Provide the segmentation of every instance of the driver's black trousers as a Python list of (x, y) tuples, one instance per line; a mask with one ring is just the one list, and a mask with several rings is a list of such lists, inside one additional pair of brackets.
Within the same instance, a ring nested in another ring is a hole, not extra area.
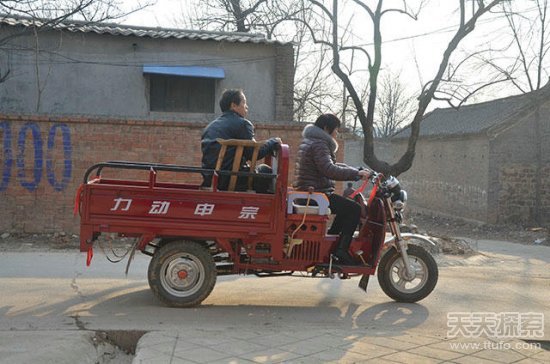
[(328, 232), (330, 234), (337, 234), (353, 236), (354, 233), (360, 220), (361, 208), (358, 203), (350, 199), (334, 193), (330, 194), (326, 194), (329, 200), (329, 207), (331, 211), (335, 216), (333, 223)]

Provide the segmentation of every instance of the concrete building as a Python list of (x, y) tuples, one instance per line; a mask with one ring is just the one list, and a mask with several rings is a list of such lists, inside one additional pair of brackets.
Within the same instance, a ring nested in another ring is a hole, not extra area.
[[(532, 226), (550, 226), (550, 85), (538, 91), (472, 105), (463, 106), (459, 109), (437, 109), (427, 114), (423, 120), (412, 168), (399, 177), (409, 195), (411, 204), (415, 207), (437, 213), (490, 223), (519, 223)], [(379, 142), (377, 146), (377, 157), (390, 162), (395, 162), (405, 149), (410, 130), (406, 128), (387, 143)], [(346, 160), (353, 154), (362, 156), (362, 141), (347, 141)]]
[(245, 33), (227, 33), (155, 28), (132, 27), (113, 24), (88, 24), (80, 22), (63, 23), (53, 27), (35, 28), (43, 25), (28, 19), (0, 17), (0, 76), (7, 75), (0, 88), (1, 111), (5, 113), (38, 113), (42, 114), (126, 117), (137, 119), (202, 121), (209, 120), (219, 111), (217, 101), (224, 88), (245, 88), (251, 108), (249, 117), (253, 120), (269, 122), (289, 122), (292, 118), (293, 82), (293, 44), (268, 40), (264, 36)]
[(257, 141), (278, 135), (295, 150), (300, 140), (302, 126), (292, 123), (293, 103), (293, 44), (267, 40), (259, 35), (132, 27), (110, 24), (62, 23), (48, 29), (27, 19), (0, 17), (0, 233), (31, 233), (78, 232), (79, 220), (73, 216), (74, 198), (86, 169), (96, 163), (111, 160), (122, 160), (200, 166), (200, 137), (202, 130), (220, 111), (217, 102), (224, 88), (244, 88), (250, 109), (249, 118), (255, 123)]

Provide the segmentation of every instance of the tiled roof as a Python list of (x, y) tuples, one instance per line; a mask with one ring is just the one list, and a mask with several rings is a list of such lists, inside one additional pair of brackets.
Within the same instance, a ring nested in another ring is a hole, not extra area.
[[(476, 104), (462, 106), (458, 109), (450, 108), (436, 109), (426, 115), (421, 123), (420, 130), (420, 136), (445, 136), (473, 134), (484, 132), (496, 126), (504, 124), (513, 120), (513, 116), (531, 107), (542, 100), (550, 100), (550, 86), (548, 85), (537, 91)], [(394, 136), (394, 138), (410, 137), (410, 128), (406, 128)]]
[[(220, 32), (197, 30), (174, 29), (170, 28), (132, 26), (109, 23), (92, 23), (80, 21), (65, 20), (67, 21), (50, 26), (54, 29), (63, 30), (74, 32), (105, 34), (157, 38), (168, 38), (198, 40), (209, 40), (221, 42), (257, 43), (268, 44), (289, 44), (289, 42), (282, 42), (265, 38), (262, 34), (230, 32)], [(48, 23), (47, 19), (40, 20), (36, 19), (0, 14), (0, 25), (4, 24), (12, 26), (18, 26), (31, 27), (35, 26), (40, 27)]]

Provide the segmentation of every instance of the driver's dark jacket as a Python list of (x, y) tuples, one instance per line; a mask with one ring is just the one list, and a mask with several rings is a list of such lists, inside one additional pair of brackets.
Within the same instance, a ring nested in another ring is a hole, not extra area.
[(317, 192), (323, 192), (329, 194), (335, 191), (335, 180), (345, 181), (346, 180), (356, 181), (360, 179), (357, 169), (341, 163), (336, 163), (336, 158), (335, 154), (338, 148), (338, 144), (330, 135), (320, 128), (314, 125), (307, 125), (304, 129), (302, 134), (303, 138), (298, 150), (293, 188), (300, 190), (307, 190), (311, 187)]
[[(215, 168), (218, 156), (221, 146), (216, 140), (217, 138), (226, 139), (237, 139), (252, 140), (254, 137), (254, 127), (251, 122), (241, 116), (233, 111), (226, 111), (216, 119), (209, 124), (204, 130), (201, 137), (202, 161), (202, 168), (211, 169)], [(258, 159), (263, 158), (274, 150), (277, 144), (276, 138), (271, 138), (259, 149)], [(231, 147), (227, 149), (221, 169), (224, 170), (231, 170), (235, 154), (235, 148)], [(253, 148), (245, 148), (240, 165), (240, 170), (247, 170), (246, 162), (252, 158)], [(203, 186), (210, 186), (212, 177), (210, 174), (203, 174)]]

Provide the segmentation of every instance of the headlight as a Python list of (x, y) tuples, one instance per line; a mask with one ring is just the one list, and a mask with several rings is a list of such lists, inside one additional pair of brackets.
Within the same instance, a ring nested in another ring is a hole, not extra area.
[[(407, 199), (407, 194), (405, 190), (400, 190), (398, 194), (393, 196), (392, 195), (393, 206), (396, 211), (400, 211), (401, 210), (405, 207)], [(393, 198), (396, 197), (396, 199)]]
[(394, 202), (401, 198), (401, 187), (399, 182), (396, 177), (390, 176), (384, 183), (386, 191), (388, 192), (391, 197), (391, 200)]
[(396, 188), (400, 188), (398, 179), (392, 176), (391, 176), (387, 178), (384, 183), (388, 190), (392, 192)]

